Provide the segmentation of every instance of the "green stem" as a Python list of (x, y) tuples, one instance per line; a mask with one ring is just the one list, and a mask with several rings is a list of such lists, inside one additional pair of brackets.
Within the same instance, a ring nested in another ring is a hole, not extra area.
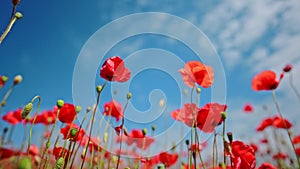
[(297, 154), (295, 146), (293, 143), (292, 137), (291, 135), (291, 131), (288, 129), (284, 119), (281, 111), (279, 105), (277, 98), (275, 94), (275, 92), (276, 91), (272, 90), (272, 94), (276, 107), (277, 110), (279, 114), (281, 119), (283, 122), (285, 128), (287, 132), (290, 142), (292, 145), (292, 147), (296, 156), (297, 161), (298, 165), (298, 168), (300, 168), (300, 160), (298, 155)]
[(0, 104), (0, 116), (2, 112), (2, 107), (4, 107), (6, 103), (6, 101), (10, 95), (13, 90), (15, 86), (15, 84), (13, 84), (6, 93), (2, 100)]
[(121, 126), (120, 137), (120, 141), (121, 139), (120, 144), (118, 156), (116, 169), (120, 168), (119, 167), (121, 153), (122, 147), (122, 141), (123, 143), (122, 139), (124, 131), (123, 126), (124, 128), (125, 116), (125, 111), (128, 105), (129, 101), (130, 98), (127, 98), (127, 100), (123, 110), (123, 114)]
[(223, 161), (226, 167), (226, 146), (225, 143), (226, 145), (225, 134), (226, 122), (225, 121), (227, 120), (223, 119), (223, 130), (222, 134), (223, 144)]
[(86, 147), (86, 151), (84, 151), (84, 154), (83, 159), (81, 165), (81, 169), (82, 169), (84, 164), (87, 152), (87, 148), (89, 144), (91, 137), (92, 133), (92, 129), (95, 115), (100, 99), (101, 92), (102, 92), (108, 81), (106, 81), (102, 87), (102, 88), (99, 92), (98, 90), (98, 94), (96, 104), (93, 110), (92, 117), (91, 117), (92, 119), (90, 127), (90, 131), (87, 144)]
[(29, 154), (30, 149), (32, 134), (32, 129), (35, 122), (37, 116), (40, 110), (40, 106), (41, 98), (40, 96), (35, 96), (31, 101), (32, 104), (37, 98), (38, 100), (38, 105), (33, 121), (30, 127), (29, 135), (27, 151), (27, 157)]
[(17, 18), (18, 17), (15, 17), (11, 20), (10, 21), (4, 33), (1, 35), (0, 40), (0, 44), (1, 44), (7, 35), (10, 31), (14, 23), (16, 22)]

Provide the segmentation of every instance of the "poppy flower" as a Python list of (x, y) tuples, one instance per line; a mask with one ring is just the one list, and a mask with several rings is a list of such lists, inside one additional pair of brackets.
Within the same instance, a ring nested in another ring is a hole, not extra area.
[(256, 165), (256, 163), (255, 154), (253, 149), (251, 146), (247, 145), (240, 141), (234, 141), (230, 144), (231, 146), (231, 152), (232, 150), (231, 157), (233, 162), (233, 166), (236, 168), (249, 169), (254, 169)]
[(104, 104), (104, 110), (103, 114), (114, 117), (115, 118), (117, 122), (122, 118), (123, 118), (122, 105), (122, 104), (117, 102), (113, 100), (109, 102)]
[(192, 88), (196, 86), (196, 83), (202, 87), (207, 88), (211, 86), (214, 80), (214, 72), (212, 68), (212, 67), (204, 65), (204, 64), (198, 61), (190, 61), (186, 63), (184, 68), (180, 69), (179, 72), (182, 76), (183, 81), (188, 87)]
[(300, 147), (296, 148), (296, 153), (299, 157), (300, 155)]
[[(154, 138), (150, 137), (144, 135), (142, 131), (137, 129), (133, 129), (130, 133), (127, 133), (127, 135), (123, 134), (122, 139), (123, 142), (124, 140), (128, 146), (129, 146), (135, 143), (137, 148), (139, 148), (145, 150), (149, 148), (151, 144), (155, 142)], [(121, 136), (118, 136), (117, 141), (118, 142), (120, 142), (121, 140)]]
[(208, 143), (206, 142), (202, 142), (204, 143), (196, 144), (192, 144), (189, 146), (189, 150), (192, 152), (196, 152), (201, 151), (206, 147), (207, 147)]
[(74, 105), (73, 104), (65, 103), (60, 109), (59, 115), (58, 116), (59, 120), (63, 123), (70, 123), (75, 119), (76, 115), (76, 110)]
[[(49, 125), (54, 124), (56, 117), (56, 111), (52, 110), (47, 110), (45, 111), (44, 111), (36, 116), (35, 123), (36, 124), (40, 124)], [(33, 122), (34, 118), (33, 116), (29, 121), (31, 123)]]
[(68, 123), (65, 127), (60, 129), (61, 134), (63, 134), (63, 139), (69, 139), (71, 141), (77, 141), (81, 140), (84, 135), (85, 135), (85, 131), (76, 124), (74, 124)]
[(173, 165), (177, 162), (178, 158), (178, 154), (172, 154), (165, 152), (161, 152), (158, 156), (160, 162), (162, 163), (167, 167), (169, 167)]
[(273, 120), (273, 126), (276, 128), (281, 128), (285, 129), (286, 128), (288, 129), (292, 127), (292, 124), (286, 119), (282, 119), (281, 117), (277, 116), (275, 116)]
[(293, 144), (297, 144), (300, 143), (300, 135), (296, 136), (293, 138)]
[[(194, 104), (186, 103), (182, 109), (178, 109), (172, 112), (171, 113), (171, 117), (176, 120), (185, 123), (187, 126), (192, 127), (192, 122), (193, 124), (194, 119), (196, 120), (197, 113), (199, 110), (199, 109), (196, 104)], [(193, 112), (195, 112), (195, 117), (193, 118)]]
[(142, 169), (151, 169), (155, 166), (160, 162), (159, 160), (159, 156), (155, 156), (151, 157), (141, 158), (141, 163), (143, 163)]
[(222, 117), (222, 113), (226, 111), (227, 107), (227, 105), (222, 105), (218, 103), (208, 103), (199, 110), (197, 116), (197, 127), (202, 131), (206, 133), (210, 133), (214, 131), (216, 127), (222, 123), (223, 121)]
[(3, 117), (2, 115), (2, 120), (6, 121), (7, 122), (12, 125), (16, 125), (23, 121), (22, 116), (22, 109), (17, 109), (14, 111), (8, 111)]
[(30, 155), (35, 156), (39, 154), (39, 149), (36, 145), (32, 144), (31, 146), (30, 144), (29, 153)]
[(3, 160), (1, 159), (6, 159), (12, 157), (12, 156), (16, 155), (16, 151), (15, 150), (2, 147), (0, 149), (0, 159)]
[(254, 91), (269, 90), (273, 90), (277, 88), (279, 84), (279, 83), (283, 77), (283, 74), (281, 75), (279, 81), (276, 77), (276, 73), (270, 70), (266, 70), (258, 74), (253, 78), (252, 83), (252, 88)]
[(268, 118), (263, 119), (262, 121), (256, 129), (256, 131), (262, 131), (266, 128), (273, 125), (273, 118), (268, 117)]
[(278, 169), (276, 167), (271, 164), (267, 162), (265, 162), (261, 164), (257, 169)]
[(105, 79), (109, 81), (125, 82), (129, 80), (130, 78), (130, 71), (129, 69), (125, 67), (124, 61), (118, 56), (114, 56), (109, 58), (103, 63), (103, 64), (100, 70), (100, 76)]
[[(60, 147), (54, 147), (53, 150), (53, 152), (52, 152), (56, 160), (62, 157), (67, 157), (71, 154), (70, 153), (67, 149)], [(65, 158), (65, 162), (67, 159), (68, 158)]]
[(273, 155), (273, 157), (272, 158), (276, 160), (280, 159), (284, 159), (283, 160), (287, 158), (288, 157), (285, 153), (279, 152), (277, 154)]
[(250, 103), (246, 103), (243, 108), (243, 111), (247, 113), (252, 113), (253, 111), (253, 107)]
[(283, 73), (284, 71), (286, 73), (291, 71), (293, 67), (291, 64), (287, 64), (283, 69)]

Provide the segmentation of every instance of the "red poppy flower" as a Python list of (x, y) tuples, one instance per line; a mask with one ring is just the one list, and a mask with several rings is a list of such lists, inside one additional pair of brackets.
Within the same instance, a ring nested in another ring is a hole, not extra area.
[(276, 160), (280, 159), (284, 159), (283, 160), (287, 158), (288, 157), (285, 153), (279, 152), (277, 154), (273, 155), (273, 157), (272, 158)]
[(278, 169), (276, 167), (271, 164), (267, 162), (265, 162), (261, 164), (257, 169)]
[(163, 152), (158, 155), (159, 161), (165, 165), (167, 167), (169, 167), (173, 165), (177, 162), (178, 158), (178, 154), (170, 154), (166, 152)]
[(231, 155), (234, 167), (237, 168), (246, 169), (254, 169), (256, 164), (256, 161), (254, 151), (252, 147), (243, 143), (244, 142), (238, 141), (233, 141), (231, 144), (231, 148), (232, 152)]
[(103, 64), (100, 70), (100, 76), (105, 79), (109, 81), (125, 82), (129, 80), (130, 78), (130, 71), (129, 69), (125, 67), (124, 61), (118, 56), (114, 56), (109, 58), (103, 63)]
[(252, 88), (254, 91), (269, 90), (273, 90), (277, 88), (279, 84), (279, 83), (283, 76), (283, 73), (281, 76), (279, 80), (277, 80), (276, 75), (276, 73), (270, 70), (266, 70), (258, 74), (253, 78), (252, 83)]
[(207, 147), (208, 143), (206, 142), (205, 142), (198, 144), (194, 144), (190, 145), (189, 150), (193, 152), (196, 152), (201, 151), (205, 148)]
[(296, 136), (293, 138), (293, 144), (297, 144), (300, 143), (300, 135)]
[(144, 165), (143, 164), (142, 169), (151, 169), (160, 162), (159, 160), (159, 156), (152, 156), (154, 157), (143, 158), (141, 159), (141, 163), (145, 164)]
[(16, 109), (15, 111), (11, 111), (7, 112), (3, 117), (2, 115), (2, 120), (3, 120), (11, 124), (12, 125), (16, 125), (23, 121), (22, 116), (22, 109)]
[(227, 108), (227, 105), (222, 105), (218, 103), (208, 103), (199, 110), (197, 116), (197, 126), (200, 130), (204, 132), (209, 133), (213, 132), (217, 126), (221, 124), (223, 121), (222, 116), (222, 112), (225, 112)]
[(29, 152), (30, 155), (35, 156), (39, 154), (39, 148), (35, 145), (31, 144), (33, 145), (30, 145)]
[(70, 123), (75, 119), (76, 115), (76, 110), (74, 105), (72, 104), (66, 103), (61, 107), (60, 112), (58, 116), (59, 120), (63, 123)]
[(117, 122), (123, 117), (122, 106), (122, 104), (117, 102), (113, 100), (109, 102), (104, 104), (104, 110), (103, 114), (114, 117), (115, 118)]
[(204, 64), (198, 61), (190, 61), (186, 63), (184, 68), (179, 70), (180, 74), (181, 73), (183, 81), (187, 86), (192, 88), (195, 87), (195, 83), (205, 88), (207, 88), (211, 86), (214, 80), (214, 72), (212, 68), (212, 67), (204, 65)]
[(299, 157), (300, 155), (300, 147), (296, 148), (296, 153)]
[(197, 113), (199, 110), (199, 109), (196, 104), (194, 104), (186, 103), (182, 109), (178, 109), (172, 112), (171, 113), (171, 117), (176, 120), (179, 121), (180, 121), (186, 124), (187, 126), (192, 127), (192, 124), (194, 120), (193, 117), (193, 111), (195, 114), (195, 121), (196, 119)]
[(256, 129), (256, 131), (262, 131), (266, 128), (273, 125), (273, 118), (268, 117), (268, 118), (263, 119), (263, 120), (260, 124)]
[[(71, 154), (70, 153), (67, 149), (60, 147), (54, 147), (53, 150), (53, 152), (52, 152), (56, 160), (60, 158), (61, 157), (67, 157)], [(67, 159), (68, 158), (65, 158), (65, 162)]]
[[(136, 147), (144, 150), (148, 149), (153, 142), (154, 144), (154, 138), (150, 137), (144, 135), (142, 131), (137, 129), (133, 129), (130, 133), (127, 133), (127, 135), (123, 135), (122, 138), (123, 141), (126, 141), (126, 144), (130, 146), (131, 145), (134, 143), (136, 144)], [(118, 142), (120, 142), (121, 136), (118, 136), (117, 141)]]
[(253, 112), (253, 108), (251, 104), (250, 103), (246, 103), (243, 109), (244, 112), (248, 113), (252, 113)]
[(287, 119), (283, 119), (277, 116), (275, 116), (273, 120), (273, 126), (276, 128), (281, 128), (285, 129), (286, 128), (288, 129), (292, 127), (292, 125)]
[[(38, 114), (35, 120), (35, 124), (40, 124), (49, 125), (54, 124), (56, 117), (56, 111), (52, 110), (48, 110), (44, 111), (42, 113)], [(29, 121), (31, 123), (33, 122), (34, 118), (33, 116)]]
[(16, 151), (15, 150), (2, 147), (0, 149), (0, 159), (3, 160), (1, 159), (6, 159), (12, 157), (12, 156), (16, 155)]
[(291, 71), (293, 66), (291, 64), (287, 64), (283, 69), (283, 73), (284, 71), (286, 73)]
[(77, 124), (74, 124), (68, 123), (65, 127), (60, 129), (61, 134), (63, 134), (63, 139), (69, 139), (71, 141), (78, 141), (82, 139), (82, 138), (85, 134), (85, 133), (84, 129), (80, 128)]

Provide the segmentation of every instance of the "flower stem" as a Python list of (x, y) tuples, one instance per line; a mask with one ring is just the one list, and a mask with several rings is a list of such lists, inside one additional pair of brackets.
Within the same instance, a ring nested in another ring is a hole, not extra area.
[(31, 101), (32, 104), (37, 98), (38, 100), (38, 105), (33, 121), (30, 127), (29, 136), (28, 143), (27, 152), (27, 156), (29, 155), (30, 147), (31, 144), (32, 130), (34, 124), (37, 116), (39, 112), (40, 108), (41, 97), (39, 96), (35, 96)]
[(123, 114), (121, 126), (120, 137), (120, 141), (121, 139), (120, 143), (118, 156), (117, 160), (117, 164), (116, 169), (120, 168), (119, 167), (121, 153), (122, 147), (122, 141), (123, 143), (122, 139), (124, 131), (124, 130), (123, 126), (124, 128), (125, 116), (125, 111), (128, 105), (130, 98), (127, 97), (127, 100), (123, 110)]
[(300, 160), (298, 155), (297, 154), (295, 146), (293, 143), (292, 137), (291, 135), (291, 131), (288, 129), (284, 119), (281, 111), (279, 105), (277, 98), (275, 94), (275, 92), (276, 91), (272, 90), (272, 94), (276, 108), (279, 114), (281, 119), (283, 122), (284, 126), (286, 130), (290, 141), (292, 145), (292, 147), (296, 156), (297, 161), (298, 165), (298, 168), (300, 168)]
[(18, 18), (15, 16), (14, 15), (13, 19), (11, 19), (6, 29), (2, 35), (1, 34), (0, 40), (0, 44), (1, 44), (7, 35), (10, 31), (12, 27)]
[(222, 134), (223, 144), (223, 161), (226, 167), (226, 144), (225, 135), (226, 123), (226, 119), (223, 119), (223, 130)]
[(2, 100), (0, 104), (0, 116), (2, 112), (2, 107), (4, 107), (6, 103), (6, 101), (10, 95), (13, 90), (15, 86), (15, 84), (13, 84), (6, 93)]
[(89, 144), (91, 137), (92, 133), (92, 129), (95, 115), (100, 99), (101, 92), (102, 92), (108, 81), (106, 81), (102, 87), (103, 88), (99, 91), (96, 92), (98, 92), (96, 104), (93, 110), (92, 117), (91, 117), (92, 119), (90, 127), (90, 131), (87, 144), (86, 147), (86, 151), (84, 151), (83, 159), (81, 165), (81, 169), (82, 169), (84, 164), (87, 152), (87, 148)]

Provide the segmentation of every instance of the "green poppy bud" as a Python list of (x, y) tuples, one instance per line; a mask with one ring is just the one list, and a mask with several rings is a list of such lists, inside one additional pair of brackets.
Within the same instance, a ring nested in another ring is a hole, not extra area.
[(60, 99), (57, 101), (57, 107), (59, 108), (63, 107), (64, 103), (64, 101)]
[(132, 93), (128, 92), (130, 93), (127, 93), (127, 97), (128, 101), (132, 96)]
[(99, 94), (102, 90), (104, 88), (100, 85), (99, 84), (96, 88), (96, 89)]
[(32, 102), (29, 103), (25, 106), (24, 107), (22, 111), (22, 119), (25, 119), (32, 110), (33, 106)]
[(30, 158), (26, 157), (24, 158), (23, 158), (19, 161), (18, 165), (18, 169), (32, 169), (32, 166)]
[(1, 76), (3, 82), (5, 82), (9, 79), (8, 78), (7, 76)]
[(76, 128), (72, 128), (70, 131), (71, 138), (72, 137), (73, 137), (77, 134), (78, 130)]

